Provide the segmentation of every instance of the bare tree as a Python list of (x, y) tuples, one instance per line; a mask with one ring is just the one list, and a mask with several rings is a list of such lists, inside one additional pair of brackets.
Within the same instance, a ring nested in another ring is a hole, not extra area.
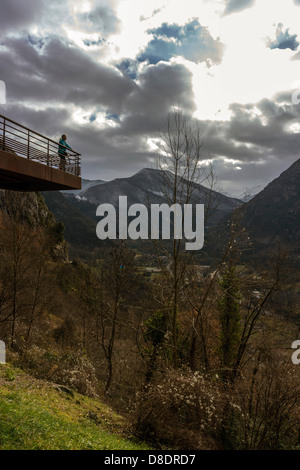
[(28, 342), (33, 324), (37, 318), (41, 316), (51, 304), (51, 289), (49, 285), (49, 275), (48, 262), (51, 252), (56, 242), (51, 231), (51, 227), (42, 225), (35, 219), (36, 213), (32, 215), (31, 207), (23, 193), (9, 191), (5, 191), (0, 194), (3, 207), (2, 224), (4, 228), (0, 236), (0, 323), (10, 324), (10, 337), (11, 347), (15, 345), (16, 329), (18, 322), (22, 323), (22, 327), (26, 326), (25, 341)]
[(31, 234), (35, 237), (31, 244), (31, 249), (30, 256), (32, 263), (27, 275), (28, 296), (27, 294), (28, 299), (25, 306), (27, 331), (25, 337), (26, 344), (27, 342), (28, 344), (34, 323), (46, 312), (50, 312), (55, 303), (52, 290), (54, 286), (51, 270), (49, 263), (50, 254), (53, 242), (44, 229), (37, 229)]
[(106, 392), (110, 389), (113, 376), (113, 360), (115, 343), (119, 330), (126, 322), (126, 318), (127, 310), (131, 305), (135, 295), (139, 280), (138, 274), (135, 268), (133, 253), (126, 246), (123, 242), (108, 250), (103, 259), (101, 281), (102, 279), (99, 295), (99, 307), (97, 313), (96, 320), (97, 340), (101, 345), (107, 364), (107, 378), (105, 388)]
[(17, 317), (24, 311), (24, 297), (21, 296), (27, 288), (25, 279), (33, 262), (29, 255), (31, 244), (32, 228), (24, 221), (23, 217), (25, 200), (20, 193), (6, 191), (4, 194), (4, 201), (7, 212), (3, 217), (3, 221), (5, 229), (1, 235), (0, 246), (4, 271), (2, 279), (2, 285), (9, 294), (9, 298), (6, 301), (5, 305), (9, 310), (5, 320), (11, 321), (11, 331), (10, 338), (11, 346), (14, 346)]
[[(207, 220), (212, 210), (218, 204), (214, 197), (213, 187), (215, 180), (212, 164), (207, 165), (203, 164), (204, 157), (202, 153), (203, 143), (200, 128), (197, 122), (188, 121), (183, 115), (181, 110), (176, 109), (168, 118), (167, 131), (160, 136), (161, 144), (157, 164), (163, 176), (163, 184), (162, 191), (169, 205), (179, 204), (181, 206), (195, 202), (195, 190), (199, 188), (198, 184), (204, 184), (208, 187), (203, 192), (201, 200), (196, 201), (205, 205), (205, 221)], [(161, 244), (156, 243), (158, 257), (164, 275), (170, 289), (169, 306), (170, 323), (172, 335), (173, 363), (174, 367), (178, 367), (178, 317), (180, 302), (182, 298), (182, 289), (187, 269), (194, 255), (193, 250), (188, 253), (183, 249), (183, 240), (173, 237), (171, 249), (161, 248)], [(161, 262), (163, 255), (169, 259), (167, 267)]]

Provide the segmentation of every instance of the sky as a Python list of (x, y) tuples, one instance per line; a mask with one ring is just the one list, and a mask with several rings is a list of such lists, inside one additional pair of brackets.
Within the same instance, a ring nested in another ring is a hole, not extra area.
[(7, 101), (0, 106), (0, 113), (56, 140), (65, 132), (72, 148), (82, 154), (82, 174), (84, 178), (109, 180), (132, 175), (143, 168), (155, 166), (159, 145), (159, 135), (165, 131), (168, 114), (178, 105), (189, 119), (199, 122), (203, 138), (203, 161), (212, 160), (218, 180), (217, 188), (229, 195), (240, 196), (245, 192), (253, 193), (264, 187), (300, 157), (300, 0), (150, 0), (146, 2), (139, 0), (0, 0), (0, 80), (5, 81)]

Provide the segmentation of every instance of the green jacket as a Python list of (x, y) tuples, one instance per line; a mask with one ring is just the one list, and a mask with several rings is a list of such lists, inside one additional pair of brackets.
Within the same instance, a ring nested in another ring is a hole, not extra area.
[(72, 150), (70, 146), (68, 145), (66, 141), (61, 138), (59, 142), (59, 146), (58, 153), (60, 157), (61, 158), (65, 159), (65, 157), (67, 154), (66, 149), (63, 147), (66, 147)]

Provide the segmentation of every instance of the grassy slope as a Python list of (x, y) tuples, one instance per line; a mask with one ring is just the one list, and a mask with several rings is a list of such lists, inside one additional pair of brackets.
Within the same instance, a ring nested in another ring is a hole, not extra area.
[(44, 450), (70, 450), (74, 449), (121, 450), (135, 450), (150, 449), (144, 444), (138, 444), (125, 435), (126, 429), (126, 424), (122, 418), (100, 401), (74, 393), (74, 397), (56, 388), (50, 383), (34, 379), (21, 371), (10, 366), (0, 364), (0, 450), (27, 450), (31, 449)]

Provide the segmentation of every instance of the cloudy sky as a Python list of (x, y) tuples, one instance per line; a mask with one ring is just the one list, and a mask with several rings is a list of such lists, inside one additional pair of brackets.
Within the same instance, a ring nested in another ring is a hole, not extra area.
[(187, 115), (200, 121), (204, 142), (203, 159), (213, 158), (220, 188), (228, 194), (239, 195), (245, 191), (263, 187), (300, 157), (300, 0), (98, 0), (0, 0), (0, 79), (6, 81), (7, 103), (0, 106), (1, 113), (57, 140), (62, 133), (67, 133), (69, 144), (83, 155), (83, 176), (92, 179), (109, 179), (131, 175), (145, 167), (155, 167), (158, 134), (165, 129), (168, 112), (179, 104)]

